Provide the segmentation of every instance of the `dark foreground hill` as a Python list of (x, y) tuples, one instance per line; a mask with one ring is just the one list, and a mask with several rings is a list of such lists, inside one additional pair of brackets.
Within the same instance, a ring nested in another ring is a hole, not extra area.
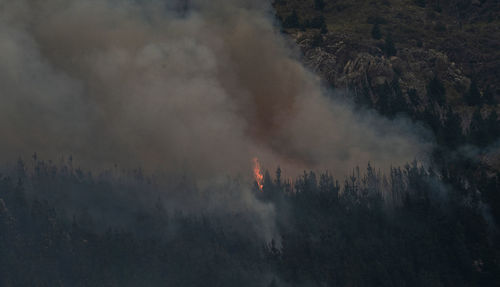
[[(328, 174), (305, 173), (293, 182), (283, 181), (279, 169), (273, 178), (265, 173), (263, 191), (256, 186), (252, 193), (260, 205), (272, 207), (274, 212), (263, 221), (260, 216), (263, 209), (248, 210), (214, 209), (202, 207), (207, 198), (207, 192), (185, 178), (170, 186), (161, 186), (139, 172), (107, 172), (95, 175), (72, 168), (71, 163), (59, 165), (36, 160), (26, 164), (20, 161), (16, 168), (6, 169), (0, 179), (0, 286), (9, 286), (496, 286), (500, 279), (500, 239), (493, 220), (499, 216), (482, 203), (481, 195), (470, 191), (480, 188), (483, 192), (498, 197), (499, 177), (483, 177), (483, 186), (469, 186), (466, 190), (452, 171), (440, 178), (434, 171), (420, 167), (415, 163), (383, 175), (370, 166), (365, 171), (354, 170), (351, 176), (340, 182)], [(219, 201), (232, 202), (231, 186), (242, 186), (238, 179), (228, 179), (227, 183), (218, 186)], [(273, 228), (262, 230), (265, 224)], [(211, 205), (223, 204), (212, 200)], [(254, 202), (247, 206), (261, 206)]]

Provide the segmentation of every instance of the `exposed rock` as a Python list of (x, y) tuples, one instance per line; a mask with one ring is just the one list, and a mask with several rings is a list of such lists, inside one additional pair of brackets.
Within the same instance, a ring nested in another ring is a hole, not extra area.
[(410, 89), (416, 90), (424, 105), (428, 102), (425, 95), (428, 82), (436, 75), (443, 81), (450, 95), (461, 94), (468, 89), (471, 81), (455, 63), (450, 61), (445, 53), (436, 50), (416, 47), (399, 49), (397, 56), (387, 58), (380, 48), (361, 44), (354, 39), (350, 39), (347, 35), (337, 35), (329, 34), (323, 37), (323, 44), (319, 47), (312, 46), (314, 33), (302, 33), (297, 38), (304, 55), (304, 62), (312, 69), (318, 73), (330, 84), (334, 87), (357, 89), (362, 88), (363, 84), (368, 83), (370, 88), (375, 90), (386, 83), (391, 83), (394, 79), (398, 78), (401, 88), (405, 93)]

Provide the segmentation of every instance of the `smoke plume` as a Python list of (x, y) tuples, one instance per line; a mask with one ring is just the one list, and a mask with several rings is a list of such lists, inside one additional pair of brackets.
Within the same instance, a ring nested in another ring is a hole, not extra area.
[(389, 121), (369, 112), (355, 112), (349, 105), (328, 97), (318, 78), (302, 66), (293, 50), (273, 23), (267, 1), (223, 0), (212, 1), (192, 0), (143, 1), (111, 0), (104, 1), (50, 0), (0, 0), (0, 149), (0, 157), (11, 160), (35, 151), (47, 158), (56, 158), (62, 155), (73, 155), (80, 161), (92, 167), (109, 166), (115, 163), (168, 172), (189, 172), (201, 179), (229, 173), (251, 174), (252, 158), (258, 157), (265, 167), (280, 166), (290, 174), (305, 169), (328, 169), (339, 174), (345, 174), (356, 165), (364, 165), (369, 161), (382, 168), (401, 164), (423, 156), (429, 147), (415, 136), (412, 127), (402, 121)]

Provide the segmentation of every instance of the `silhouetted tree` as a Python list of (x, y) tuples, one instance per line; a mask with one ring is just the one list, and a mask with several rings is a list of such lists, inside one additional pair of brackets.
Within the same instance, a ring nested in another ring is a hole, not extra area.
[(446, 101), (446, 90), (443, 84), (440, 79), (436, 76), (434, 76), (429, 83), (427, 87), (427, 94), (430, 100), (433, 101), (437, 102), (438, 104), (443, 105)]
[(443, 136), (443, 141), (444, 146), (448, 147), (451, 149), (458, 147), (463, 141), (461, 119), (459, 115), (451, 110), (451, 108), (448, 108), (446, 114), (446, 118), (444, 122), (442, 130)]
[(412, 88), (410, 89), (409, 89), (407, 93), (411, 103), (414, 107), (418, 106), (420, 103), (420, 101), (418, 97), (417, 90)]
[(372, 38), (376, 39), (378, 40), (382, 38), (382, 34), (381, 32), (379, 23), (378, 22), (374, 24), (371, 31)]
[(422, 7), (422, 8), (426, 6), (427, 2), (426, 0), (415, 0), (415, 4), (420, 7)]
[(498, 115), (496, 111), (497, 110), (492, 110), (489, 114), (485, 121), (485, 128), (486, 130), (485, 134), (487, 137), (487, 143), (489, 144), (494, 142), (499, 139), (500, 139), (500, 123), (498, 120)]
[(398, 53), (393, 40), (390, 32), (386, 37), (384, 47), (384, 51), (387, 56), (394, 56)]
[(392, 87), (393, 93), (391, 99), (390, 105), (392, 110), (390, 114), (395, 115), (398, 113), (404, 113), (408, 111), (408, 107), (406, 99), (402, 91), (400, 86), (398, 77), (397, 76), (393, 79), (392, 83)]
[(285, 18), (285, 19), (283, 22), (283, 27), (286, 28), (300, 28), (301, 25), (300, 24), (298, 16), (296, 11), (294, 9), (291, 14)]
[(325, 20), (324, 16), (320, 15), (322, 16), (315, 17), (310, 21), (309, 26), (309, 27), (318, 29), (324, 26), (325, 26)]
[(489, 105), (496, 105), (497, 103), (497, 101), (495, 99), (495, 97), (493, 91), (492, 91), (490, 86), (487, 86), (487, 87), (484, 92), (483, 97), (483, 102)]
[(322, 11), (324, 9), (325, 5), (325, 4), (324, 0), (314, 0), (314, 8), (317, 10)]
[(376, 89), (376, 92), (378, 96), (378, 99), (376, 105), (378, 111), (383, 115), (385, 115), (390, 116), (392, 110), (390, 104), (391, 104), (390, 100), (390, 96), (392, 92), (392, 90), (388, 82), (386, 80), (385, 83), (381, 86)]
[(477, 84), (475, 80), (472, 80), (468, 91), (465, 95), (465, 100), (468, 106), (475, 106), (480, 104), (481, 102), (481, 94), (477, 86)]
[(486, 129), (485, 122), (482, 116), (479, 108), (477, 108), (474, 112), (473, 116), (472, 117), (469, 129), (469, 138), (470, 142), (476, 145), (481, 146), (485, 146), (487, 142), (488, 136), (486, 133)]

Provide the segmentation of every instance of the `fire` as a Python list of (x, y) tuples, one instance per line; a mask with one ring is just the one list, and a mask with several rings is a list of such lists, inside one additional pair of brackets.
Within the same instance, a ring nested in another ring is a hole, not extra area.
[(263, 179), (264, 177), (261, 171), (261, 167), (258, 159), (257, 158), (253, 158), (253, 162), (254, 166), (253, 168), (254, 178), (257, 183), (260, 190), (262, 191), (263, 189)]

